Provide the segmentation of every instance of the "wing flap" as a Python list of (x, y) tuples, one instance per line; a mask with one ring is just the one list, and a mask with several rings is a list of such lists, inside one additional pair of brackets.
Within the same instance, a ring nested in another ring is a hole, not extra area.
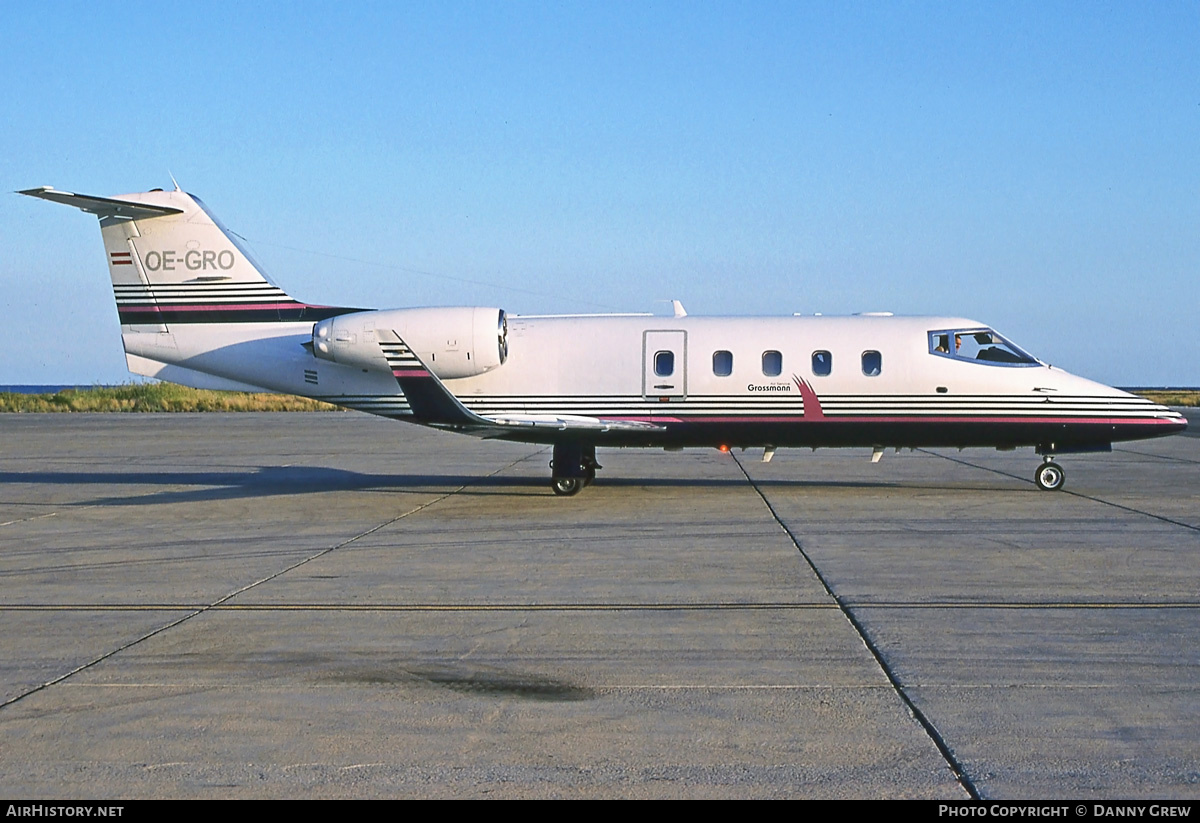
[(509, 415), (490, 415), (483, 418), (498, 426), (509, 428), (550, 428), (562, 431), (597, 432), (618, 431), (642, 431), (661, 430), (665, 427), (649, 422), (599, 418), (574, 415), (557, 415), (547, 414), (525, 415)]

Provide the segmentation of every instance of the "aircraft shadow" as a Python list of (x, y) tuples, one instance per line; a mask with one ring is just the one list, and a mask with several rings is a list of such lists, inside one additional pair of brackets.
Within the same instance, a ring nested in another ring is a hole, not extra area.
[[(100, 505), (137, 506), (338, 492), (374, 492), (385, 493), (420, 492), (477, 495), (552, 496), (548, 477), (476, 476), (461, 474), (373, 474), (323, 467), (288, 466), (236, 471), (174, 472), (169, 471), (97, 472), (79, 471), (0, 472), (0, 485), (25, 484), (60, 486), (105, 486), (109, 493), (57, 505)], [(662, 488), (745, 488), (748, 484), (743, 478), (692, 478), (609, 476), (601, 475), (594, 486), (583, 494), (609, 489)], [(891, 481), (859, 481), (785, 478), (757, 479), (759, 487), (773, 489), (945, 489), (939, 484), (906, 482), (901, 478)], [(131, 490), (128, 494), (112, 493), (113, 487), (151, 487)], [(992, 491), (1001, 491), (997, 486), (987, 486)]]

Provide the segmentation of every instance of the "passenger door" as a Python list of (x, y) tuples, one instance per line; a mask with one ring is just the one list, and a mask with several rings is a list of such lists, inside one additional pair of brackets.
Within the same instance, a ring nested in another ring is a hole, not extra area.
[(658, 399), (664, 402), (686, 398), (686, 331), (645, 331), (643, 346), (643, 396), (647, 399)]

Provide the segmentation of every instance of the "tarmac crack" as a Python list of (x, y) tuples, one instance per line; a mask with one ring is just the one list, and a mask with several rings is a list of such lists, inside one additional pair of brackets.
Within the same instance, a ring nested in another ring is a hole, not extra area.
[(877, 664), (893, 690), (936, 747), (959, 783), (973, 800), (981, 800), (982, 797), (964, 767), (934, 724), (908, 695), (905, 686), (887, 662), (882, 653), (854, 612), (852, 604), (840, 597), (806, 551), (798, 538), (782, 519), (762, 490), (746, 470), (741, 460), (733, 455), (736, 464), (780, 528), (788, 537), (826, 592), (847, 620)]
[(1200, 460), (1185, 458), (1169, 455), (1163, 455), (1151, 453), (1125, 448), (1114, 448), (1112, 452), (1134, 455), (1172, 462), (1177, 462), (1195, 465), (1200, 464)]
[(501, 467), (361, 532), (333, 546), (327, 547), (288, 566), (228, 593), (209, 604), (191, 609), (188, 613), (131, 640), (36, 686), (32, 687), (0, 703), (0, 711), (30, 696), (60, 683), (154, 637), (173, 629), (196, 617), (217, 609), (236, 597), (329, 554), (344, 548), (397, 522), (421, 512), (462, 491), (475, 482), (492, 477), (545, 451), (539, 449)]
[[(1200, 526), (1194, 525), (1164, 516), (1111, 501), (1102, 498), (1063, 488), (1058, 493), (1065, 494), (1154, 519), (1195, 532), (1200, 532)], [(987, 466), (982, 466), (963, 459), (922, 449), (915, 450), (931, 456), (943, 459), (969, 467), (1030, 483), (1034, 482), (1015, 474)], [(1141, 454), (1138, 451), (1128, 453)]]

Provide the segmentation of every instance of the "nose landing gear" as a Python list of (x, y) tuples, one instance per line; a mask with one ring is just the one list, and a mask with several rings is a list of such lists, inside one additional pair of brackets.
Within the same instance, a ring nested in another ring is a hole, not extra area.
[(1063, 468), (1053, 461), (1051, 457), (1047, 455), (1045, 460), (1036, 472), (1034, 477), (1036, 485), (1044, 491), (1056, 491), (1061, 489), (1065, 482), (1065, 472)]

